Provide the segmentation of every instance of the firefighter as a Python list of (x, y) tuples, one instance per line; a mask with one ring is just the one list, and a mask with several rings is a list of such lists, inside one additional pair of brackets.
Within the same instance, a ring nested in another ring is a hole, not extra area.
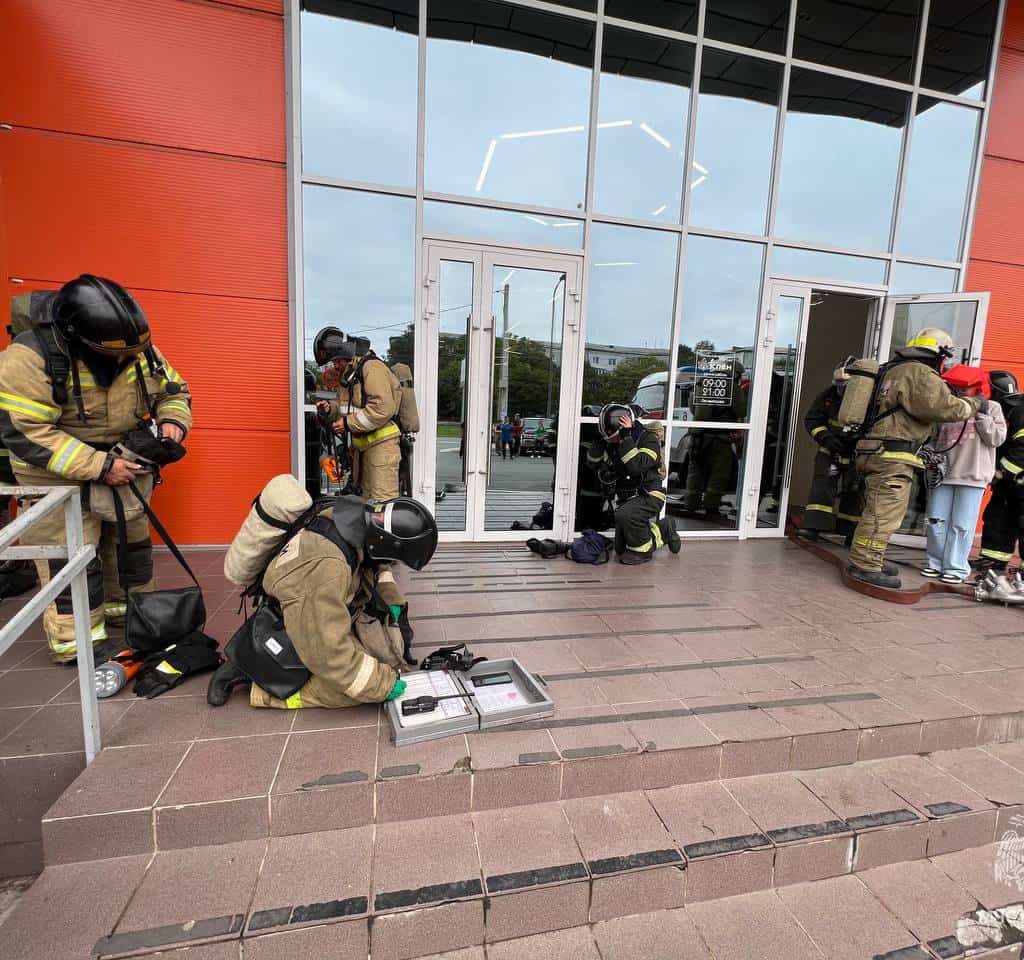
[(818, 445), (812, 481), (804, 516), (802, 534), (808, 539), (817, 539), (820, 533), (837, 531), (852, 541), (852, 533), (860, 517), (859, 481), (853, 464), (855, 441), (842, 431), (838, 418), (843, 393), (850, 376), (846, 369), (850, 357), (834, 369), (832, 383), (818, 395), (804, 417), (804, 426), (813, 441)]
[[(729, 487), (738, 459), (737, 445), (742, 442), (742, 432), (719, 429), (690, 428), (688, 466), (683, 508), (688, 513), (694, 513), (703, 506), (707, 520), (722, 521), (726, 519), (722, 509), (722, 500)], [(746, 416), (747, 396), (740, 383), (744, 369), (736, 359), (728, 359), (728, 395), (722, 403), (702, 402), (698, 396), (692, 396), (691, 406), (696, 421), (742, 422)], [(698, 378), (698, 382), (723, 383), (723, 378)]]
[(963, 421), (988, 408), (985, 397), (958, 398), (939, 375), (953, 352), (953, 341), (948, 332), (930, 326), (916, 333), (903, 348), (895, 349), (895, 359), (880, 370), (875, 403), (866, 420), (867, 430), (856, 446), (858, 468), (864, 479), (864, 505), (849, 557), (848, 573), (857, 579), (880, 587), (899, 588), (898, 567), (884, 559), (890, 536), (900, 527), (908, 506), (915, 469), (925, 468), (917, 452), (930, 436), (936, 423)]
[(257, 646), (238, 654), (231, 645), (226, 652), (230, 658), (212, 676), (207, 695), (210, 705), (223, 706), (235, 686), (250, 685), (251, 706), (290, 709), (317, 707), (335, 708), (391, 700), (405, 692), (405, 681), (398, 676), (412, 639), (404, 602), (389, 566), (396, 561), (419, 571), (432, 558), (438, 539), (436, 523), (428, 510), (414, 499), (402, 498), (371, 505), (353, 496), (341, 497), (292, 538), (270, 563), (262, 580), (263, 590), (282, 610), (285, 636), (277, 639), (289, 643), (311, 676), (298, 691), (282, 700), (249, 679), (272, 677), (279, 669), (278, 663)]
[(319, 401), (318, 408), (330, 417), (335, 433), (351, 435), (354, 488), (367, 500), (378, 501), (390, 500), (399, 496), (400, 439), (401, 431), (396, 421), (401, 400), (401, 384), (386, 364), (375, 355), (365, 340), (349, 336), (334, 327), (326, 327), (318, 333), (314, 342), (314, 356), (319, 366), (333, 362), (340, 375), (337, 402)]
[(666, 543), (673, 554), (679, 553), (681, 542), (671, 519), (658, 519), (667, 496), (662, 487), (664, 464), (661, 441), (657, 432), (637, 420), (632, 409), (624, 404), (612, 403), (603, 407), (598, 418), (598, 434), (587, 451), (587, 463), (596, 472), (603, 489), (614, 490), (617, 507), (615, 511), (615, 549), (622, 564), (633, 565), (649, 562), (657, 549)]
[[(12, 465), (19, 484), (45, 486), (75, 484), (82, 488), (85, 542), (95, 545), (98, 554), (87, 569), (93, 642), (105, 639), (107, 623), (122, 621), (126, 605), (117, 568), (117, 528), (90, 509), (90, 497), (98, 504), (110, 495), (102, 488), (123, 486), (134, 480), (150, 492), (152, 476), (142, 465), (123, 455), (119, 443), (140, 426), (154, 444), (147, 425), (154, 424), (164, 448), (176, 459), (185, 453), (181, 444), (192, 425), (191, 399), (187, 384), (153, 346), (147, 318), (133, 296), (116, 282), (86, 274), (65, 284), (51, 301), (46, 314), (29, 331), (19, 334), (0, 359), (0, 437), (11, 453)], [(152, 554), (147, 518), (141, 512), (128, 522), (123, 580), (133, 592), (152, 589)], [(43, 624), (53, 659), (66, 663), (76, 656), (70, 590), (66, 590), (45, 610)], [(21, 540), (27, 544), (57, 545), (65, 543), (64, 514), (57, 510), (35, 524)], [(44, 584), (63, 561), (36, 561), (40, 579)]]
[(1012, 558), (1015, 547), (1019, 547), (1020, 556), (1024, 557), (1024, 395), (1020, 392), (1016, 378), (1008, 371), (993, 371), (990, 375), (992, 399), (1002, 407), (1007, 424), (1006, 440), (997, 452), (997, 467), (991, 488), (991, 497), (983, 515), (982, 546), (980, 556), (975, 566), (982, 573), (990, 569), (1002, 573)]

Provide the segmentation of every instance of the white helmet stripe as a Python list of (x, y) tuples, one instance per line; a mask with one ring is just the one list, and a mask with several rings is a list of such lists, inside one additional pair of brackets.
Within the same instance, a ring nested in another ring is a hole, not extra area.
[(389, 501), (385, 506), (384, 513), (383, 528), (387, 533), (392, 534), (392, 514), (394, 503)]

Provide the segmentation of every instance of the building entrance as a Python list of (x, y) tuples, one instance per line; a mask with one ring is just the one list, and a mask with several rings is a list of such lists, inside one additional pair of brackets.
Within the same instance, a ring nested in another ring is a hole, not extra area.
[(546, 535), (566, 540), (571, 524), (577, 417), (560, 418), (559, 411), (575, 409), (582, 375), (579, 298), (581, 266), (579, 257), (499, 250), (495, 248), (427, 241), (425, 245), (426, 287), (424, 322), (417, 326), (417, 368), (422, 374), (423, 424), (416, 455), (416, 487), (425, 502), (432, 503), (443, 540), (519, 540), (538, 534), (527, 532), (537, 516)]

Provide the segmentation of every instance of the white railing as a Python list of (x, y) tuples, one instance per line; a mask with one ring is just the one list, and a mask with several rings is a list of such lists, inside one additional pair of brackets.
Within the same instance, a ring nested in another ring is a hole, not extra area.
[[(91, 763), (101, 748), (101, 742), (95, 681), (86, 567), (95, 556), (95, 546), (84, 543), (82, 508), (79, 488), (75, 486), (21, 486), (0, 484), (0, 498), (40, 497), (0, 531), (0, 559), (67, 560), (64, 565), (0, 630), (0, 654), (4, 653), (63, 591), (70, 585), (75, 631), (84, 745), (87, 763)], [(62, 506), (64, 511), (66, 546), (13, 546), (37, 521)]]

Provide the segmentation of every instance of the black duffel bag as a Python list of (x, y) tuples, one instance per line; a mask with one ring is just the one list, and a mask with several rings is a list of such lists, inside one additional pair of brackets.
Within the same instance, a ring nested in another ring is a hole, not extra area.
[(282, 616), (275, 601), (267, 599), (245, 621), (228, 642), (224, 652), (227, 658), (261, 689), (281, 700), (286, 700), (304, 686), (312, 675), (300, 659), (285, 629)]

